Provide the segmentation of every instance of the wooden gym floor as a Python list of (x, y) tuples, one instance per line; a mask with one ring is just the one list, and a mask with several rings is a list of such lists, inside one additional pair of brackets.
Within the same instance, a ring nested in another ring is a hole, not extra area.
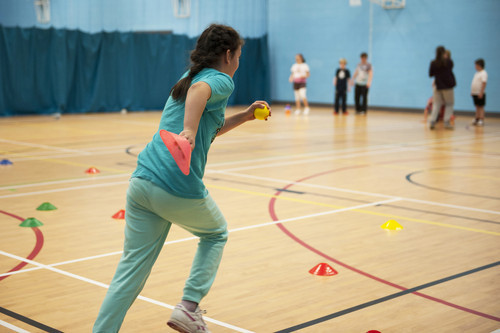
[[(204, 182), (229, 221), (230, 236), (215, 284), (201, 306), (209, 311), (205, 317), (212, 332), (368, 332), (490, 332), (500, 328), (500, 143), (500, 119), (487, 118), (485, 128), (470, 127), (470, 117), (457, 117), (455, 131), (438, 128), (431, 132), (422, 122), (422, 114), (372, 111), (366, 116), (332, 116), (330, 108), (312, 108), (310, 116), (286, 116), (282, 106), (275, 106), (270, 122), (252, 121), (217, 139), (211, 149)], [(135, 167), (136, 157), (157, 129), (161, 112), (64, 115), (60, 120), (47, 116), (0, 118), (0, 158), (12, 161), (13, 165), (0, 165), (0, 332), (89, 332), (122, 252), (124, 221), (111, 217), (124, 207), (128, 178)], [(198, 241), (179, 227), (174, 227), (144, 289), (127, 314), (121, 332), (167, 332), (166, 320), (180, 297)], [(315, 276), (308, 271), (322, 262), (331, 266), (338, 274), (330, 276)], [(30, 228), (17, 226), (29, 216), (40, 220), (44, 226)], [(380, 226), (393, 219), (404, 229), (390, 232)], [(48, 201), (58, 210), (40, 211), (35, 208)], [(89, 167), (96, 167), (101, 173), (85, 174)]]

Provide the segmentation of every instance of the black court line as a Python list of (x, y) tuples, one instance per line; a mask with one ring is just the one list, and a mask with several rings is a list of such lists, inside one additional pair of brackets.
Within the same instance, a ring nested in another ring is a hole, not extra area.
[(125, 149), (126, 154), (127, 154), (134, 157), (138, 157), (138, 153), (136, 154), (132, 153), (131, 150), (137, 147), (135, 146), (137, 145), (133, 145), (128, 147)]
[[(434, 187), (422, 184), (415, 181), (412, 178), (413, 175), (421, 173), (428, 171), (436, 170), (440, 170), (457, 169), (455, 168), (451, 168), (445, 167), (447, 168), (436, 168), (416, 171), (408, 174), (406, 176), (407, 181), (417, 186), (432, 190), (446, 193), (450, 193), (464, 196), (468, 196), (496, 200), (500, 200), (500, 197), (489, 196), (471, 193), (447, 190), (442, 188)], [(469, 169), (473, 168), (488, 169), (498, 169), (498, 167), (481, 167), (469, 166), (467, 167), (458, 167), (461, 169)]]
[(40, 329), (46, 332), (55, 333), (63, 333), (63, 332), (43, 324), (31, 319), (17, 313), (11, 311), (2, 307), (0, 307), (0, 312), (5, 314), (6, 315), (23, 322), (32, 326)]
[(281, 333), (292, 332), (312, 326), (341, 316), (353, 312), (402, 296), (413, 293), (420, 290), (446, 282), (468, 275), (484, 270), (500, 265), (500, 261), (499, 261), (479, 267), (460, 273), (431, 282), (412, 288), (399, 292), (368, 302), (327, 315), (301, 324), (277, 331), (274, 333)]
[[(450, 217), (465, 220), (475, 221), (479, 222), (495, 224), (500, 224), (500, 222), (490, 220), (464, 216), (451, 214), (432, 211), (422, 209), (412, 208), (400, 206), (393, 204), (386, 204), (382, 205), (376, 205), (377, 207), (381, 206), (394, 208), (403, 210), (419, 212), (432, 214), (434, 215)], [(263, 185), (258, 183), (253, 183), (241, 181), (223, 179), (215, 177), (209, 176), (205, 176), (205, 179), (209, 179), (213, 181), (221, 181), (236, 184), (248, 185), (253, 187), (269, 189), (278, 190), (282, 191), (282, 189), (278, 189), (274, 187), (270, 186)], [(298, 192), (298, 194), (305, 194), (323, 198), (329, 198), (349, 201), (364, 204), (372, 202), (370, 201), (357, 199), (345, 197), (323, 194), (307, 191), (302, 192)], [(296, 193), (290, 190), (285, 191)]]
[(307, 192), (297, 191), (291, 190), (280, 188), (275, 188), (276, 191), (285, 192), (297, 194), (304, 194)]

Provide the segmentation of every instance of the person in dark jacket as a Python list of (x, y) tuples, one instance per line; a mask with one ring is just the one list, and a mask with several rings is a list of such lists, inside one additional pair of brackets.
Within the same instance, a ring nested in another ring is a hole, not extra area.
[(444, 119), (444, 126), (448, 129), (453, 129), (453, 125), (451, 124), (450, 120), (453, 115), (454, 97), (454, 89), (456, 82), (452, 69), (453, 69), (453, 62), (446, 53), (446, 49), (442, 46), (436, 47), (436, 58), (430, 63), (429, 76), (435, 78), (435, 87), (433, 97), (433, 106), (429, 123), (430, 129), (434, 129), (439, 113), (439, 111), (443, 105), (445, 106)]

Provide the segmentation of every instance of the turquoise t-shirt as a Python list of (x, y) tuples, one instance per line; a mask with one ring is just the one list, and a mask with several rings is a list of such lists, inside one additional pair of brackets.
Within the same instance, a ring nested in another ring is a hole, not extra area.
[[(195, 148), (192, 152), (191, 158), (190, 173), (186, 176), (180, 170), (159, 135), (159, 130), (164, 129), (178, 135), (183, 129), (185, 106), (185, 101), (173, 99), (171, 95), (167, 101), (160, 122), (159, 129), (154, 135), (152, 140), (138, 156), (137, 167), (132, 176), (148, 180), (172, 194), (180, 197), (197, 199), (206, 197), (208, 192), (202, 180), (207, 160), (207, 155), (212, 142), (223, 125), (225, 117), (225, 111), (228, 99), (235, 87), (231, 77), (212, 68), (205, 68), (192, 79), (192, 84), (202, 81), (208, 84), (211, 89), (211, 93), (201, 117), (195, 142)], [(187, 76), (186, 72), (183, 77)]]

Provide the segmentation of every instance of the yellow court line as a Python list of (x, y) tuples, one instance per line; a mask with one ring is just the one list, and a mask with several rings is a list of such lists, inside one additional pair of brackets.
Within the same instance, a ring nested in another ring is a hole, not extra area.
[[(66, 161), (55, 159), (46, 158), (42, 158), (39, 160), (60, 164), (65, 164), (67, 165), (89, 167), (89, 165), (87, 164), (78, 163), (74, 162)], [(100, 166), (100, 167), (93, 166), (100, 170), (110, 171), (114, 172), (123, 173), (130, 173), (129, 171), (125, 171), (123, 170), (105, 167)]]
[(394, 215), (362, 210), (352, 210), (372, 215), (388, 217), (395, 219), (404, 220), (433, 225), (449, 228), (457, 229), (475, 232), (489, 234), (497, 236), (500, 236), (500, 232), (496, 232), (473, 228), (465, 227), (449, 224), (425, 220), (406, 217)]
[[(420, 219), (411, 218), (402, 216), (395, 215), (376, 212), (359, 209), (354, 209), (351, 211), (365, 214), (377, 216), (382, 216), (387, 218), (403, 220), (432, 225), (448, 228), (455, 229), (500, 236), (500, 232), (496, 232), (485, 230), (466, 227), (443, 223)], [(264, 193), (245, 190), (222, 186), (212, 185), (206, 185), (207, 187), (212, 188), (247, 194), (266, 197), (273, 198), (277, 198), (282, 199), (288, 201), (297, 202), (319, 206), (342, 209), (343, 208), (347, 208), (349, 207), (329, 204), (306, 200), (293, 198), (281, 195), (275, 195)]]
[(266, 197), (273, 198), (278, 198), (283, 199), (289, 201), (302, 203), (309, 204), (326, 207), (332, 208), (336, 208), (340, 209), (342, 208), (346, 208), (345, 206), (341, 206), (337, 205), (323, 203), (312, 201), (288, 197), (281, 195), (275, 195), (264, 193), (244, 190), (233, 188), (223, 186), (211, 185), (209, 183), (206, 187), (236, 192), (253, 195)]

